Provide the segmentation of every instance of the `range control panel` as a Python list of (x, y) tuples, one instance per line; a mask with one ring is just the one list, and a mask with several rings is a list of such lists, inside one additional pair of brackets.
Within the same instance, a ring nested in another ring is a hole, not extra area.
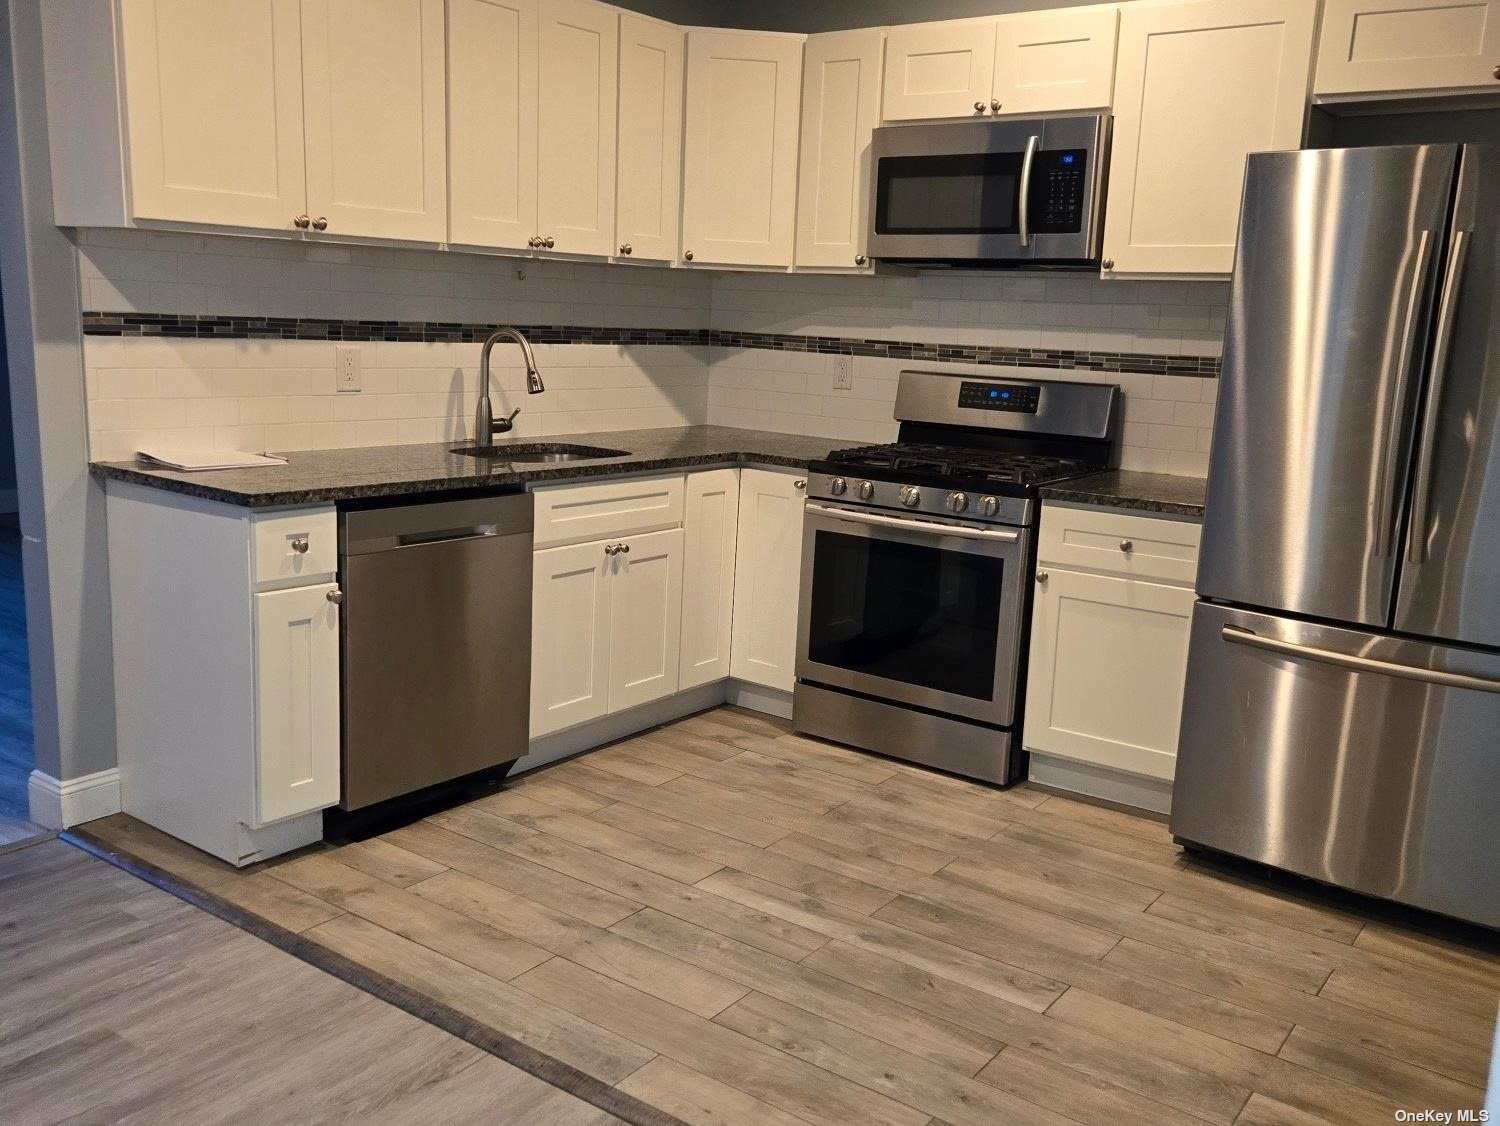
[(1082, 225), (1085, 198), (1088, 152), (1083, 149), (1043, 150), (1036, 153), (1029, 201), (1031, 209), (1033, 230), (1055, 233), (1080, 231)]
[(962, 381), (959, 388), (958, 407), (1033, 414), (1037, 412), (1040, 398), (1040, 386), (1033, 385), (984, 383), (969, 381)]

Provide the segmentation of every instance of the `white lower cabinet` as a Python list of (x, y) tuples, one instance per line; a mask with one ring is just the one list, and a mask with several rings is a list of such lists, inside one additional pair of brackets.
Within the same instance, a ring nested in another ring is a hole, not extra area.
[(727, 678), (730, 671), (736, 541), (738, 522), (740, 473), (732, 468), (688, 474), (684, 520), (684, 560), (679, 687), (684, 690)]
[(532, 738), (604, 716), (608, 712), (610, 607), (609, 586), (611, 556), (604, 554), (604, 543), (593, 542), (535, 551), (533, 558), (533, 616), (530, 730)]
[[(1192, 571), (1200, 528), (1196, 523), (1048, 505), (1043, 510), (1034, 604), (1023, 741), (1027, 751), (1165, 783), (1173, 778), (1193, 602)], [(1078, 567), (1078, 551), (1091, 549), (1099, 547), (1098, 565)], [(1150, 551), (1151, 545), (1176, 544), (1178, 552)]]
[(609, 661), (609, 710), (620, 711), (666, 697), (679, 690), (679, 635), (682, 600), (684, 530), (674, 529), (627, 538), (621, 542), (621, 552), (612, 558), (613, 570), (609, 580), (610, 624), (608, 639)]
[(798, 604), (802, 556), (803, 510), (807, 479), (799, 474), (747, 468), (741, 472), (737, 546), (735, 560), (734, 615), (730, 670), (733, 677), (790, 693), (794, 685)]

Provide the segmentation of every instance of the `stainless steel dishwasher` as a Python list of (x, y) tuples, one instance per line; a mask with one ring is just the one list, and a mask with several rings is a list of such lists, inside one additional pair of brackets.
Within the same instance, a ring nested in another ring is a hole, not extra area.
[(343, 679), (342, 811), (356, 811), (479, 771), (508, 764), (527, 752), (529, 722), (533, 501), (529, 493), (346, 511), (340, 513)]

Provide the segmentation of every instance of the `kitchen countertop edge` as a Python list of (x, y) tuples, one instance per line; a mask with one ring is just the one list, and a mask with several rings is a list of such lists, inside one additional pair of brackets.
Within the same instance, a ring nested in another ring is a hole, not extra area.
[(1108, 470), (1041, 487), (1040, 494), (1043, 500), (1202, 519), (1204, 515), (1207, 483), (1205, 478), (1130, 471)]

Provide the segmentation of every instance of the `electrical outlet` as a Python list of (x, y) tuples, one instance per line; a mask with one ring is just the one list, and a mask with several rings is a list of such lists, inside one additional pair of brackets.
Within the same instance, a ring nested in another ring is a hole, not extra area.
[(336, 388), (338, 392), (359, 392), (362, 388), (361, 350), (354, 346), (341, 346), (336, 349)]
[(833, 370), (833, 387), (837, 390), (851, 390), (853, 385), (853, 357), (849, 355), (835, 355)]

